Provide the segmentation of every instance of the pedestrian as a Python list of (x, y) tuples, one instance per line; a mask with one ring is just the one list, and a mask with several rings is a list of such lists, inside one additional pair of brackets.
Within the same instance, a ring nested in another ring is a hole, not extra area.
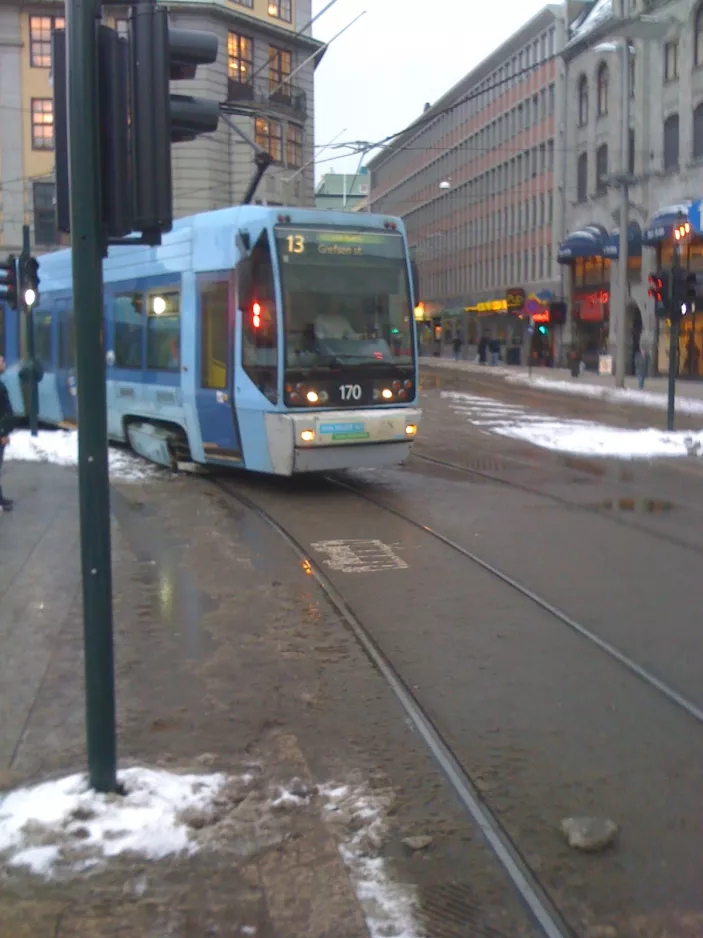
[(478, 349), (478, 353), (479, 361), (482, 366), (486, 364), (489, 341), (488, 337), (486, 335), (482, 335), (479, 342)]
[(500, 343), (498, 339), (495, 338), (490, 341), (491, 365), (494, 366), (498, 364), (500, 359)]
[(454, 352), (454, 359), (459, 362), (460, 356), (462, 345), (462, 341), (461, 337), (457, 334), (453, 339), (452, 343)]
[(639, 390), (643, 390), (644, 386), (645, 380), (648, 375), (649, 361), (649, 354), (647, 349), (641, 344), (640, 344), (635, 355), (635, 369), (637, 377)]
[[(14, 416), (8, 391), (3, 381), (0, 378), (0, 510), (6, 512), (12, 510), (13, 502), (5, 498), (2, 489), (1, 482), (3, 462), (5, 449), (9, 442), (9, 438), (13, 428)], [(4, 373), (6, 365), (4, 356), (0, 355), (0, 376)]]

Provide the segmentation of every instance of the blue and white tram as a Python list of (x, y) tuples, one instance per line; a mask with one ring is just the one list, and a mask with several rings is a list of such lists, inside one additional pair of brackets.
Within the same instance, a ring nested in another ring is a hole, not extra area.
[[(240, 466), (249, 470), (286, 476), (303, 472), (397, 464), (407, 458), (420, 420), (414, 308), (417, 297), (415, 266), (410, 262), (402, 221), (381, 216), (240, 205), (179, 220), (159, 247), (112, 247), (104, 263), (108, 420), (109, 438), (128, 443), (141, 455), (166, 466), (201, 464)], [(40, 297), (35, 312), (35, 349), (45, 371), (39, 386), (40, 420), (58, 426), (75, 425), (77, 417), (70, 250), (40, 257)], [(18, 318), (5, 309), (6, 382), (18, 414), (25, 411), (18, 373), (24, 345)]]

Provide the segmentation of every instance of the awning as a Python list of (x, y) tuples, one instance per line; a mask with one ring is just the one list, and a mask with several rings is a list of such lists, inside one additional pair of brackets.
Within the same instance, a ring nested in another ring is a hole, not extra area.
[[(642, 233), (639, 225), (635, 220), (628, 225), (628, 256), (633, 257), (641, 257), (642, 251)], [(616, 227), (610, 235), (605, 245), (603, 252), (604, 257), (614, 259), (619, 258), (619, 249), (620, 229)]]
[(593, 224), (571, 233), (560, 246), (557, 257), (558, 263), (567, 264), (576, 258), (581, 258), (602, 256), (604, 246), (608, 236), (606, 229), (599, 225)]
[(656, 212), (650, 219), (642, 237), (642, 244), (651, 246), (657, 245), (660, 241), (670, 239), (672, 235), (672, 230), (680, 215), (688, 216), (688, 210), (694, 201), (689, 199), (677, 204), (664, 207)]

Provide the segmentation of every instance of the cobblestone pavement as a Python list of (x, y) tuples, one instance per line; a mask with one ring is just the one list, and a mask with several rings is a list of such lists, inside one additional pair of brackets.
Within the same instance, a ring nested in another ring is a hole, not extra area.
[[(387, 689), (309, 577), (278, 538), (254, 516), (230, 502), (207, 481), (181, 477), (145, 484), (115, 485), (112, 493), (115, 638), (120, 762), (192, 771), (221, 771), (235, 775), (255, 763), (260, 796), (296, 777), (311, 785), (332, 782), (369, 785), (371, 792), (392, 793), (387, 832), (379, 848), (394, 881), (417, 887), (418, 918), (426, 935), (527, 935), (526, 921), (501, 871), (452, 799)], [(252, 933), (265, 938), (362, 938), (369, 933), (355, 892), (353, 872), (342, 864), (338, 848), (346, 833), (324, 821), (318, 798), (309, 807), (278, 816), (272, 824), (234, 815), (235, 843), (153, 864), (127, 856), (110, 863), (106, 871), (68, 881), (40, 881), (15, 871), (0, 871), (0, 937), (103, 938), (118, 935), (188, 938)], [(15, 513), (0, 516), (0, 790), (82, 770), (85, 763), (82, 634), (75, 471), (45, 465), (10, 463), (4, 484), (16, 501)], [(432, 838), (428, 850), (411, 852), (402, 840), (418, 835)]]

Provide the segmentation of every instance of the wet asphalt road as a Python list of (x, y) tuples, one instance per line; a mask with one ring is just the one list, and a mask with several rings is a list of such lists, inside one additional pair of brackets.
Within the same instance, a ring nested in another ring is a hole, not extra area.
[[(573, 924), (592, 917), (616, 922), (621, 935), (700, 934), (703, 920), (700, 855), (702, 823), (703, 725), (554, 617), (429, 534), (350, 491), (321, 480), (273, 481), (242, 479), (232, 485), (263, 507), (310, 552), (381, 646), (447, 740), (555, 902)], [(444, 534), (531, 588), (702, 709), (703, 631), (702, 627), (703, 475), (695, 461), (627, 463), (561, 457), (469, 425), (440, 394), (444, 386), (458, 387), (451, 378), (423, 392), (424, 423), (417, 451), (485, 472), (482, 478), (413, 459), (403, 469), (352, 474), (346, 478), (365, 492)], [(654, 425), (658, 414), (584, 400), (461, 378), (467, 390), (552, 413), (626, 426)], [(557, 832), (562, 817), (584, 814), (613, 818), (622, 829), (615, 849), (595, 857), (574, 853)]]

